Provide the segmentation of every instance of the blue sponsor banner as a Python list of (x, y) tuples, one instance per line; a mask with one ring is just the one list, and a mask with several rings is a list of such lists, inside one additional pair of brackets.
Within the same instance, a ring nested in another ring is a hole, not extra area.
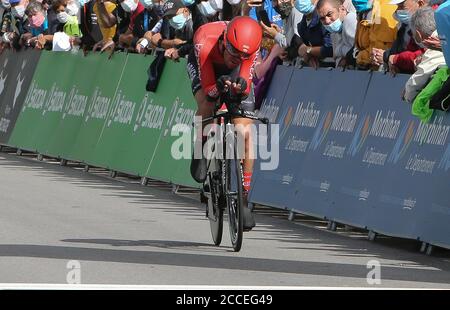
[[(347, 224), (370, 229), (383, 234), (420, 240), (450, 248), (450, 195), (448, 191), (448, 182), (450, 174), (450, 117), (444, 112), (436, 111), (429, 123), (423, 123), (411, 115), (411, 106), (400, 100), (400, 94), (409, 76), (399, 74), (394, 78), (380, 73), (323, 71), (313, 71), (309, 69), (294, 70), (277, 120), (280, 125), (280, 163), (278, 169), (271, 171), (256, 171), (251, 201), (292, 210)], [(279, 89), (278, 77), (270, 88), (272, 92)]]
[[(404, 142), (409, 143), (412, 132), (412, 127), (415, 121), (410, 112), (411, 106), (403, 102), (400, 98), (401, 92), (409, 76), (399, 75), (395, 78), (378, 73), (373, 73), (358, 123), (349, 148), (346, 153), (351, 163), (351, 168), (348, 174), (342, 175), (337, 198), (340, 207), (330, 216), (337, 221), (346, 223), (351, 220), (349, 224), (376, 230), (380, 232), (394, 234), (400, 236), (411, 236), (414, 229), (411, 219), (415, 217), (417, 209), (413, 211), (403, 207), (405, 198), (401, 198), (396, 191), (398, 168), (405, 154)], [(340, 209), (353, 209), (355, 214), (342, 213)]]
[[(291, 189), (288, 184), (283, 183), (283, 175), (287, 174), (285, 169), (292, 170), (292, 162), (288, 154), (280, 152), (279, 167), (275, 170), (261, 170), (261, 165), (263, 161), (259, 155), (255, 162), (252, 185), (254, 184), (249, 194), (249, 199), (254, 202), (268, 204), (280, 208), (284, 208), (286, 201), (282, 198), (287, 198), (283, 193), (289, 193)], [(285, 109), (284, 110), (285, 98), (289, 97), (289, 92), (297, 92), (292, 89), (295, 81), (291, 82), (292, 75), (294, 70), (293, 67), (277, 66), (276, 70), (272, 79), (272, 83), (269, 89), (265, 99), (258, 114), (261, 117), (267, 117), (271, 124), (276, 124), (280, 126), (280, 133), (282, 132)], [(270, 139), (267, 139), (269, 146), (264, 146), (269, 150), (273, 147), (279, 147), (270, 145)], [(297, 85), (297, 89), (306, 89), (301, 85)], [(264, 136), (259, 140), (264, 142)], [(269, 135), (272, 133), (269, 129)]]
[[(296, 173), (294, 190), (291, 194), (289, 209), (300, 210), (305, 213), (325, 217), (338, 213), (353, 216), (357, 214), (353, 207), (340, 205), (336, 197), (343, 176), (351, 174), (352, 164), (351, 159), (345, 154), (349, 147), (359, 119), (371, 75), (367, 72), (355, 71), (338, 72), (330, 71), (319, 71), (313, 75), (321, 77), (315, 87), (311, 86), (313, 92), (310, 100), (315, 102), (315, 109), (320, 109), (320, 114), (312, 131), (306, 131), (304, 127), (297, 129), (298, 134), (302, 134), (305, 140), (309, 140), (305, 161), (301, 170)], [(311, 79), (311, 75), (307, 75), (306, 79)]]
[(436, 112), (428, 124), (422, 124), (417, 128), (413, 142), (414, 143), (407, 161), (409, 172), (422, 177), (418, 181), (417, 187), (426, 186), (424, 211), (418, 222), (418, 229), (420, 232), (420, 239), (429, 243), (444, 246), (450, 248), (450, 195), (449, 191), (450, 163), (450, 140), (449, 136), (450, 126), (450, 118), (447, 112)]

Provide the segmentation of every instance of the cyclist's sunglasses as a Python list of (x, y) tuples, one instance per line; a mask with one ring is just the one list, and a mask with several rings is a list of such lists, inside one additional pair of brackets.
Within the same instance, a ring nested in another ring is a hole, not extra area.
[(237, 58), (243, 59), (244, 60), (249, 59), (251, 55), (243, 52), (238, 51), (231, 43), (227, 41), (226, 44), (226, 49), (231, 56)]

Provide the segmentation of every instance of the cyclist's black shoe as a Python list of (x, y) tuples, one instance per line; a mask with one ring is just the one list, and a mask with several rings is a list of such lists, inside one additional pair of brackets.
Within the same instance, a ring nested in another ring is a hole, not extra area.
[(256, 224), (253, 216), (251, 211), (248, 207), (248, 192), (244, 190), (243, 197), (243, 201), (244, 205), (243, 210), (243, 218), (244, 222), (243, 226), (243, 230), (246, 232), (250, 231), (252, 228), (256, 226)]
[(192, 158), (190, 168), (191, 175), (195, 181), (199, 183), (203, 183), (206, 179), (207, 173), (207, 162), (205, 158), (198, 159)]
[(248, 207), (244, 206), (243, 211), (243, 218), (244, 222), (243, 227), (243, 231), (247, 232), (251, 230), (256, 226), (256, 224), (253, 216), (250, 209)]

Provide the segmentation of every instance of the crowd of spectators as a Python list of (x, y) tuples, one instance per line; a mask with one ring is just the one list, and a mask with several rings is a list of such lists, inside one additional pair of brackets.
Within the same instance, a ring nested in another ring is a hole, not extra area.
[(18, 50), (25, 48), (46, 49), (56, 51), (107, 51), (122, 50), (142, 54), (151, 53), (156, 49), (164, 52), (165, 57), (176, 61), (181, 57), (185, 57), (193, 47), (193, 36), (196, 30), (205, 23), (223, 20), (230, 20), (237, 15), (247, 15), (257, 20), (263, 29), (264, 37), (255, 73), (255, 81), (262, 80), (274, 65), (282, 63), (314, 67), (332, 67), (346, 69), (384, 71), (392, 74), (405, 73), (412, 75), (402, 92), (402, 98), (410, 104), (430, 80), (435, 72), (446, 65), (434, 18), (434, 11), (446, 0), (141, 0), (0, 0), (0, 52), (7, 48)]

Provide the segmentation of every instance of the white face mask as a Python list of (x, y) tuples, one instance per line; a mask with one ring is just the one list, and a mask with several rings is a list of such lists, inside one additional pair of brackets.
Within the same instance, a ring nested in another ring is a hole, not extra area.
[(227, 2), (231, 5), (236, 5), (240, 3), (242, 1), (240, 0), (227, 0)]
[(23, 17), (25, 13), (25, 7), (22, 5), (18, 5), (16, 6), (11, 8), (11, 12), (14, 17), (19, 18), (23, 18)]
[(69, 16), (69, 14), (65, 12), (61, 12), (56, 15), (57, 19), (59, 22), (64, 24), (67, 23)]
[(209, 2), (203, 1), (198, 5), (198, 7), (199, 9), (202, 14), (202, 15), (207, 16), (214, 16), (217, 12), (211, 5)]
[(77, 3), (73, 2), (67, 5), (65, 10), (70, 16), (74, 16), (78, 14), (79, 10), (79, 5), (77, 1)]
[(138, 5), (134, 0), (124, 0), (121, 4), (122, 7), (125, 12), (130, 12), (128, 13), (135, 11)]
[(153, 7), (153, 0), (140, 0), (141, 4), (147, 9), (152, 9)]

